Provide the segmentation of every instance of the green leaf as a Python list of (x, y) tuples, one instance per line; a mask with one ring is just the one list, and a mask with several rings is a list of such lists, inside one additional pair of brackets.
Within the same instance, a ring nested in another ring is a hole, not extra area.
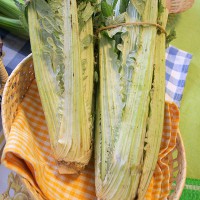
[(113, 12), (113, 10), (112, 6), (108, 4), (106, 0), (102, 0), (101, 3), (101, 10), (104, 17), (107, 17), (112, 16)]
[(175, 39), (176, 39), (176, 33), (175, 29), (171, 29), (169, 34), (166, 38), (166, 45), (168, 46), (171, 41)]
[(90, 3), (90, 1), (86, 6), (82, 14), (82, 17), (84, 22), (88, 21), (90, 17), (91, 17), (94, 12), (94, 8)]
[(121, 0), (120, 5), (120, 13), (126, 12), (127, 6), (128, 8), (129, 0)]
[(112, 25), (116, 25), (122, 23), (126, 22), (125, 21), (125, 16), (126, 18), (125, 13), (124, 13), (122, 14), (121, 14), (115, 17), (116, 18), (110, 17), (108, 17), (105, 22), (106, 26)]
[(166, 30), (168, 31), (169, 30), (174, 29), (179, 21), (181, 15), (179, 14), (169, 14), (167, 22)]
[(115, 7), (118, 1), (119, 0), (114, 0), (112, 8), (113, 8), (113, 11)]

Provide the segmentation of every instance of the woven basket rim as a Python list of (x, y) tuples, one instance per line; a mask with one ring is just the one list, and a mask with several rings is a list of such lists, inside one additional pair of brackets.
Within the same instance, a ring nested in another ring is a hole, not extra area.
[[(4, 98), (8, 95), (6, 94), (9, 94), (8, 89), (9, 91), (10, 82), (16, 75), (17, 74), (21, 71), (24, 64), (25, 64), (32, 59), (32, 53), (31, 53), (21, 61), (15, 68), (12, 72), (10, 76), (8, 78), (5, 85), (2, 95), (2, 108), (3, 106), (4, 105), (5, 105), (6, 98)], [(5, 140), (8, 133), (7, 132), (8, 129), (7, 124), (5, 120), (5, 109), (1, 108), (3, 109), (1, 109), (2, 121), (2, 125), (5, 138)]]
[[(181, 153), (181, 159), (179, 162), (179, 163), (181, 166), (181, 173), (178, 173), (177, 178), (179, 175), (179, 179), (180, 181), (176, 186), (174, 193), (168, 197), (168, 199), (175, 200), (179, 200), (182, 193), (182, 189), (183, 190), (186, 178), (186, 156), (182, 138), (179, 130), (177, 133), (177, 144), (175, 148)], [(11, 86), (12, 80), (18, 73), (23, 71), (23, 69), (24, 65), (28, 63), (30, 61), (32, 61), (32, 53), (31, 53), (20, 62), (13, 71), (9, 77), (6, 83), (5, 88), (3, 92), (2, 99), (2, 105), (5, 105), (6, 103), (6, 96), (9, 95), (9, 87)], [(9, 126), (8, 128), (5, 120), (6, 109), (2, 108), (2, 123), (5, 137), (5, 139), (8, 133), (9, 132), (5, 132), (11, 128)], [(23, 178), (22, 181), (23, 181), (26, 186), (27, 184), (27, 180)], [(32, 197), (34, 194), (34, 192), (32, 191), (29, 192), (32, 193)]]
[(177, 149), (179, 150), (179, 154), (181, 151), (181, 154), (182, 158), (180, 163), (178, 164), (182, 166), (181, 168), (182, 170), (183, 171), (179, 172), (179, 177), (181, 174), (181, 182), (180, 180), (178, 190), (175, 191), (175, 194), (173, 199), (171, 200), (179, 200), (181, 196), (182, 192), (183, 191), (186, 180), (187, 169), (186, 168), (187, 163), (186, 160), (186, 155), (183, 141), (180, 130), (177, 133), (177, 137), (176, 146), (177, 148), (177, 143), (179, 147)]

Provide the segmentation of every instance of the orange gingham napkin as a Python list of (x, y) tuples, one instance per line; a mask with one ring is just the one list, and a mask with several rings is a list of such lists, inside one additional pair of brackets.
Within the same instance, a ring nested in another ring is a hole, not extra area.
[(157, 164), (149, 187), (145, 197), (146, 200), (163, 200), (167, 199), (167, 198), (170, 193), (170, 187), (171, 189), (170, 180), (170, 170), (168, 156), (171, 151), (175, 148), (176, 144), (176, 139), (179, 128), (179, 110), (176, 104), (167, 102), (165, 104), (165, 108), (164, 125), (162, 138), (160, 150)]
[(51, 154), (49, 137), (42, 107), (37, 87), (36, 81), (34, 81), (31, 86), (22, 103), (18, 110), (17, 114), (7, 139), (2, 158), (3, 164), (10, 169), (15, 171), (30, 182), (34, 189), (37, 190), (44, 199), (55, 200), (93, 200), (95, 199), (94, 174), (94, 164), (91, 162), (81, 175), (59, 175), (55, 160)]
[[(4, 149), (2, 160), (3, 164), (8, 168), (15, 171), (26, 179), (24, 181), (30, 184), (28, 188), (37, 192), (41, 199), (56, 200), (95, 200), (96, 198), (95, 194), (94, 171), (94, 162), (92, 161), (80, 175), (59, 175), (56, 163), (51, 153), (49, 138), (44, 116), (36, 83), (34, 80), (21, 105), (18, 107), (18, 111), (10, 132), (6, 137), (7, 139), (6, 145)], [(175, 144), (175, 136), (177, 128), (179, 115), (177, 107), (174, 104), (166, 103), (163, 137), (159, 159), (155, 172), (146, 196), (146, 199), (157, 199), (156, 196), (165, 195), (169, 190), (169, 172), (168, 162), (163, 159), (165, 156)]]

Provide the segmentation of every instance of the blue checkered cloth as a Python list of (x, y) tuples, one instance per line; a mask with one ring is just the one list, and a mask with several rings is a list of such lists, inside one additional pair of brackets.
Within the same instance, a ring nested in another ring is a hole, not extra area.
[(9, 75), (10, 75), (13, 70), (17, 65), (21, 61), (29, 54), (31, 53), (31, 49), (29, 40), (27, 40), (21, 39), (0, 28), (0, 35), (3, 41), (3, 51), (5, 54), (5, 56), (3, 58), (3, 62)]
[(184, 88), (190, 62), (192, 58), (192, 55), (182, 50), (175, 48), (177, 47), (170, 46), (166, 51), (166, 92), (165, 99), (168, 101), (176, 103), (180, 108), (180, 104), (182, 97)]

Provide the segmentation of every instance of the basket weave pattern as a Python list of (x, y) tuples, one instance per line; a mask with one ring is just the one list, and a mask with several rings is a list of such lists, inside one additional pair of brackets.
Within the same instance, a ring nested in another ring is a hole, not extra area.
[(170, 166), (170, 173), (171, 171), (170, 177), (171, 189), (171, 193), (169, 196), (169, 200), (179, 200), (181, 196), (184, 186), (186, 178), (186, 158), (185, 151), (182, 139), (180, 133), (181, 132), (178, 132), (176, 142), (176, 146), (173, 151), (169, 154)]
[(17, 108), (22, 101), (32, 82), (35, 78), (33, 65), (32, 60), (30, 55), (28, 58), (23, 61), (18, 65), (10, 76), (7, 81), (3, 92), (2, 107), (2, 120), (5, 137), (7, 138), (8, 135), (10, 131), (11, 127), (12, 124), (16, 115)]
[[(35, 78), (33, 64), (31, 55), (30, 55), (18, 65), (9, 78), (7, 82), (3, 93), (2, 108), (2, 118), (5, 137), (7, 138), (11, 128), (11, 126), (15, 118), (18, 105), (21, 103), (27, 92), (32, 82)], [(177, 144), (175, 148), (171, 153), (168, 158), (170, 161), (171, 174), (170, 174), (172, 186), (171, 190), (171, 194), (169, 195), (168, 199), (173, 200), (178, 200), (180, 197), (184, 186), (186, 175), (186, 163), (184, 147), (179, 133), (177, 139)], [(22, 178), (23, 183), (24, 183), (30, 192), (34, 199), (41, 199), (37, 192), (32, 189), (28, 181)]]
[(192, 7), (192, 6), (194, 2), (194, 0), (167, 0), (167, 7), (169, 11), (169, 13), (180, 13), (185, 11)]
[(8, 78), (8, 74), (6, 70), (1, 57), (0, 58), (0, 95), (2, 95), (5, 84)]
[[(19, 106), (22, 101), (32, 82), (35, 78), (33, 64), (32, 59), (30, 54), (26, 59), (25, 59), (18, 65), (10, 76), (7, 81), (3, 92), (2, 107), (2, 121), (5, 138), (7, 138), (11, 128), (11, 126), (15, 118), (18, 106)], [(34, 190), (32, 188), (29, 182), (25, 179), (21, 177), (22, 182), (26, 187), (31, 197), (31, 199), (39, 200), (43, 200), (38, 193)]]

